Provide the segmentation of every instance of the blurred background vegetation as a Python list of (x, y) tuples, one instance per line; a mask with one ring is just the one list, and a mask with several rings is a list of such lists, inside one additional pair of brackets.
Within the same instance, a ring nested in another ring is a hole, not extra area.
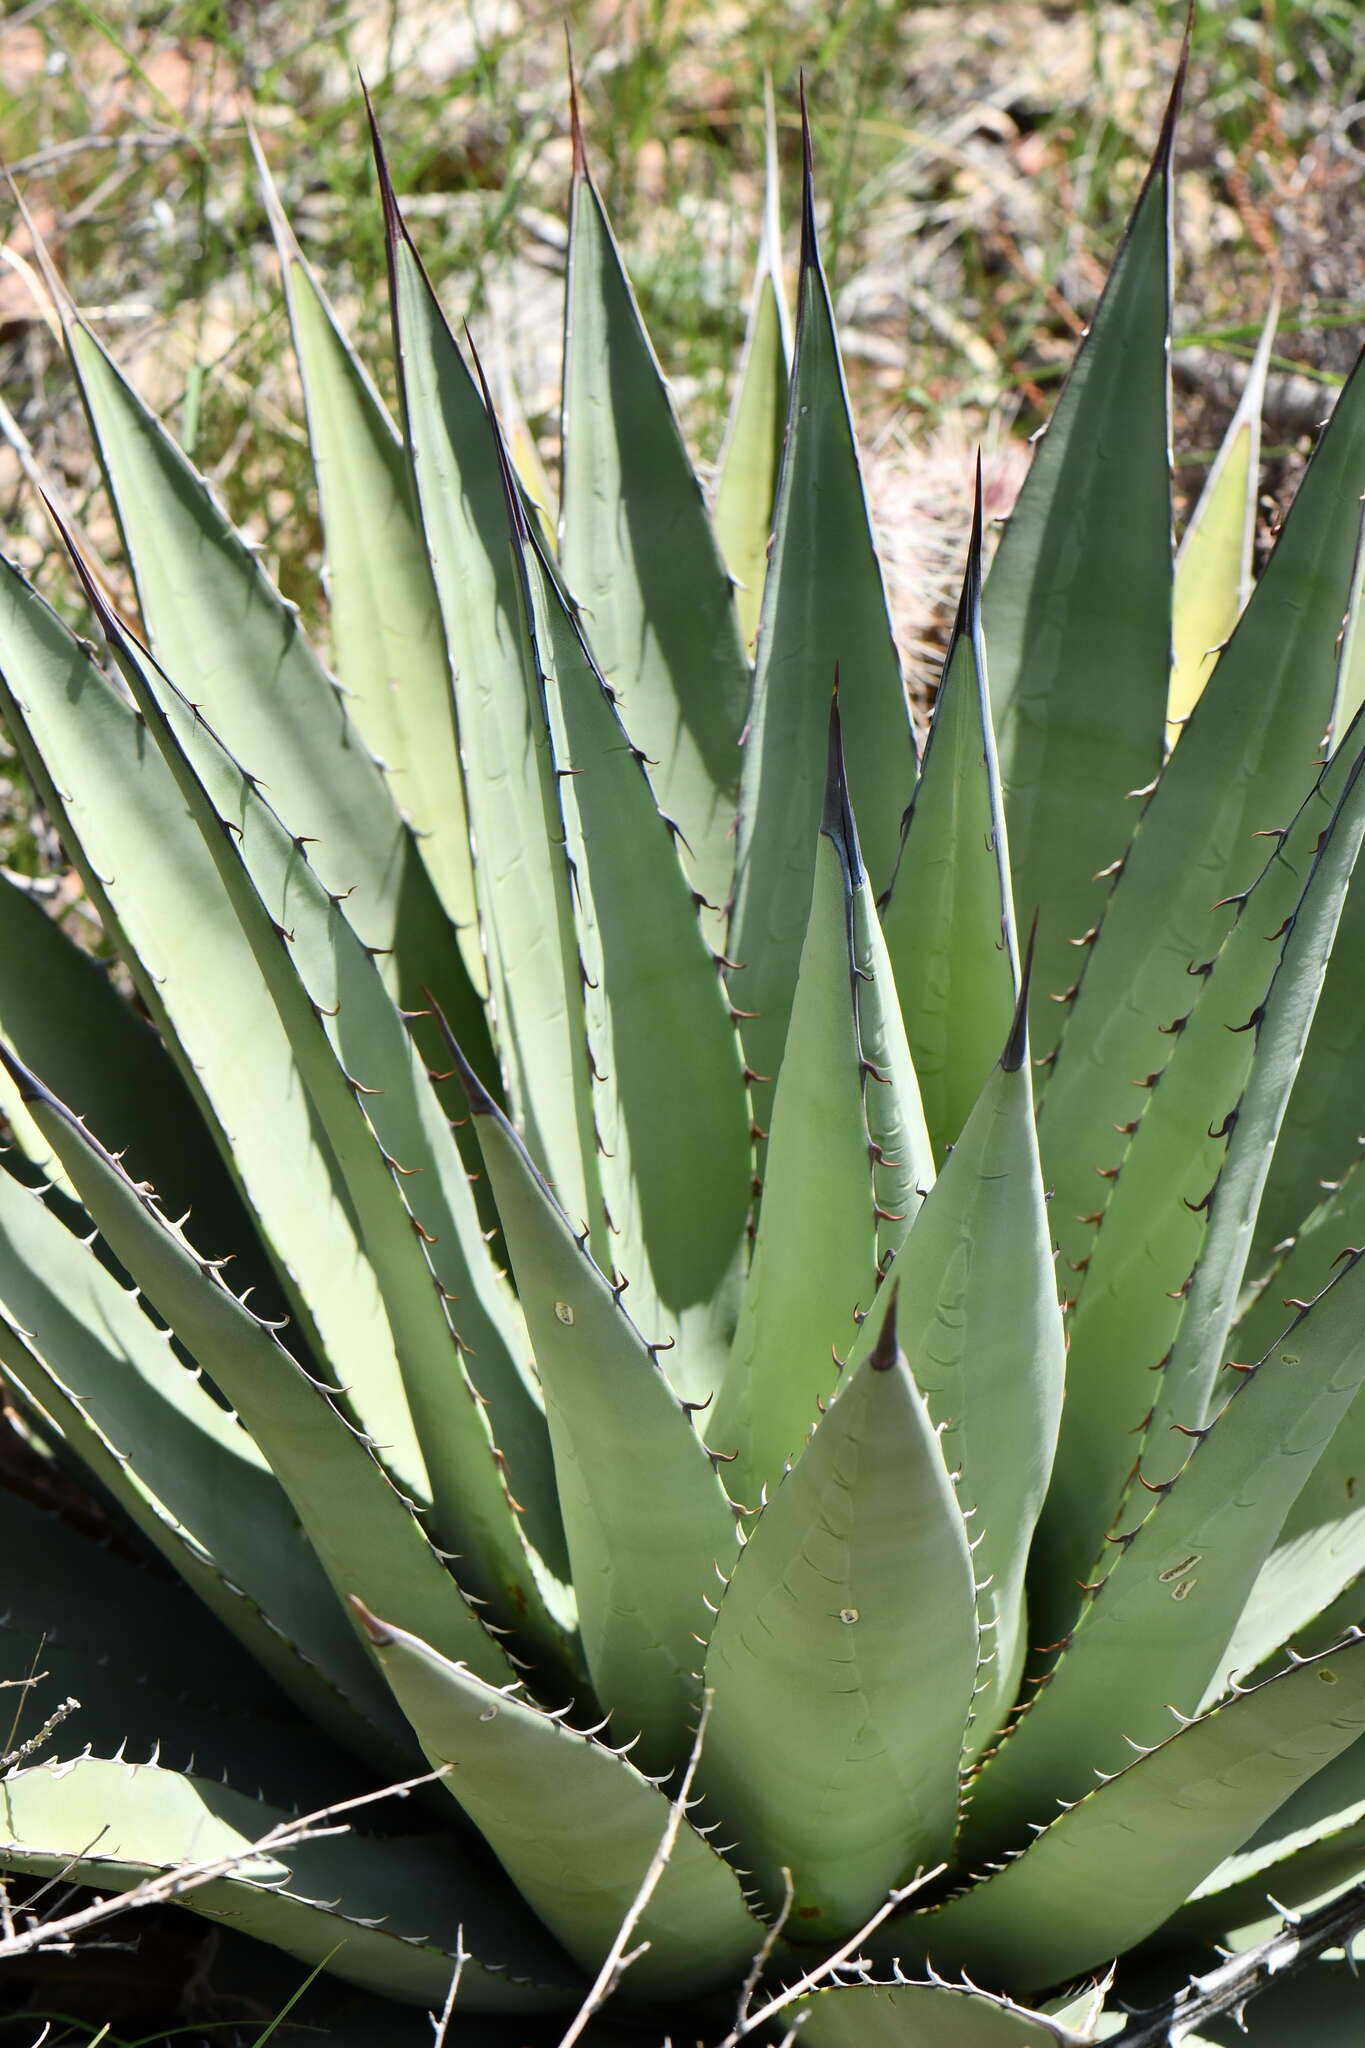
[[(795, 260), (799, 72), (808, 80), (824, 236), (898, 633), (921, 708), (956, 597), (974, 451), (985, 448), (988, 512), (1006, 513), (1145, 172), (1178, 53), (1186, 0), (952, 0), (119, 0), (22, 0), (0, 17), (0, 152), (83, 311), (182, 439), (326, 648), (320, 545), (302, 410), (268, 223), (246, 140), (251, 111), (296, 230), (390, 398), (384, 243), (358, 81), (373, 91), (400, 196), (452, 320), (469, 319), (504, 401), (513, 391), (554, 476), (569, 144), (565, 28), (576, 48), (590, 149), (703, 473), (718, 451), (743, 329), (762, 198), (764, 77), (774, 80), (790, 260)], [(1175, 471), (1177, 517), (1196, 491), (1236, 399), (1273, 284), (1284, 301), (1267, 407), (1264, 542), (1360, 340), (1365, 61), (1359, 0), (1199, 0), (1179, 152)], [(16, 204), (0, 190), (0, 542), (63, 609), (73, 600), (32, 483), (39, 475), (131, 609), (81, 414)], [(0, 861), (82, 913), (75, 881), (0, 738)]]
[[(996, 513), (1006, 508), (1022, 468), (1021, 439), (1043, 419), (1142, 179), (1178, 48), (1185, 0), (934, 5), (868, 0), (567, 0), (26, 0), (0, 23), (0, 147), (78, 301), (248, 527), (311, 622), (319, 621), (316, 528), (302, 418), (269, 230), (245, 144), (244, 111), (253, 108), (289, 213), (384, 387), (390, 391), (382, 235), (357, 80), (374, 92), (399, 191), (452, 317), (466, 318), (518, 397), (553, 467), (568, 148), (564, 25), (577, 47), (591, 147), (659, 349), (702, 463), (715, 456), (742, 330), (761, 198), (763, 76), (774, 77), (791, 221), (795, 188), (797, 71), (809, 84), (827, 241), (875, 505), (888, 546), (902, 635), (912, 656), (933, 633), (956, 568), (969, 452), (986, 440)], [(1273, 494), (1359, 346), (1365, 51), (1358, 0), (1200, 0), (1182, 136), (1177, 304), (1178, 490), (1196, 484), (1237, 390), (1273, 280), (1285, 293), (1267, 431)], [(115, 552), (60, 352), (32, 279), (27, 235), (7, 198), (0, 216), (0, 511), (9, 546), (47, 585), (61, 583), (24, 470), (42, 464), (100, 554)]]

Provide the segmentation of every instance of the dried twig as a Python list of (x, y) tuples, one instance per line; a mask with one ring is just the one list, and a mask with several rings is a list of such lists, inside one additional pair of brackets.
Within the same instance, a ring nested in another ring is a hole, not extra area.
[(434, 2032), (433, 2048), (445, 2048), (449, 2025), (451, 2020), (465, 1965), (470, 1958), (464, 1946), (464, 1928), (462, 1922), (457, 1930), (455, 1960), (446, 1996), (440, 2015), (431, 2014)]
[[(80, 1702), (69, 1696), (47, 1718), (41, 1727), (29, 1738), (0, 1757), (0, 1773), (9, 1771), (31, 1756), (43, 1746), (58, 1726), (80, 1707)], [(25, 1685), (36, 1681), (24, 1680), (17, 1683)]]
[(719, 2048), (736, 2048), (739, 2042), (817, 1986), (824, 1979), (849, 1962), (861, 1944), (903, 1903), (943, 1873), (948, 1866), (942, 1864), (917, 1874), (909, 1884), (891, 1893), (883, 1904), (857, 1932), (831, 1954), (794, 1983), (777, 1994), (755, 2013), (740, 2019)]
[(1118, 2034), (1111, 2037), (1111, 2048), (1171, 2048), (1214, 2019), (1228, 2014), (1239, 2024), (1243, 2010), (1257, 1992), (1302, 1970), (1331, 1948), (1342, 1947), (1350, 1959), (1353, 1940), (1365, 1931), (1365, 1884), (1359, 1884), (1311, 1913), (1301, 1914), (1282, 1909), (1285, 1923), (1264, 1942), (1232, 1956), (1153, 2009), (1135, 2014)]
[[(338, 1817), (437, 1780), (443, 1773), (435, 1771), (341, 1801), (280, 1824), (256, 1841), (208, 1862), (182, 1864), (125, 1892), (101, 1899), (69, 1915), (20, 1928), (11, 1921), (0, 1941), (0, 1962), (52, 1947), (68, 1947), (76, 1937), (122, 1913), (171, 1901), (229, 1874), (246, 1862), (290, 1849), (305, 1841), (346, 1833), (347, 1827), (328, 1825)], [(49, 1885), (78, 1868), (80, 1856), (73, 1858)]]
[(574, 2048), (590, 2018), (607, 2002), (625, 1970), (649, 1949), (648, 1939), (627, 1952), (627, 1946), (668, 1865), (683, 1821), (700, 1756), (714, 1696), (709, 1689), (703, 1694), (696, 1732), (686, 1770), (671, 1808), (660, 1843), (597, 1975), (575, 2017), (559, 2043), (559, 2048)]
[(761, 1978), (789, 1918), (794, 1904), (794, 1882), (791, 1870), (783, 1865), (784, 1897), (782, 1907), (769, 1927), (742, 1986), (737, 2011), (737, 2026), (744, 2026)]

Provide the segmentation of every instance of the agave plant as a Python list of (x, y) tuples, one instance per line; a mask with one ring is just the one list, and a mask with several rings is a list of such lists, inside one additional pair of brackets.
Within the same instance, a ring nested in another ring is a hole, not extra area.
[[(473, 350), (446, 324), (379, 161), (404, 420), (392, 424), (272, 198), (326, 529), (336, 680), (188, 460), (69, 305), (65, 334), (139, 599), (136, 633), (71, 541), (101, 645), (79, 639), (12, 567), (0, 576), (0, 694), (5, 718), (123, 968), (111, 976), (12, 881), (0, 887), (0, 1009), (12, 1144), (0, 1176), (0, 1363), (27, 1453), (1, 1491), (4, 1677), (26, 1703), (0, 1793), (0, 1867), (118, 1889), (187, 1861), (218, 1864), (187, 1906), (393, 2004), (380, 2037), (455, 1987), (455, 2038), (681, 2040), (1035, 2046), (1135, 2034), (1105, 1987), (1140, 1995), (1231, 1949), (1365, 1875), (1364, 1272), (1360, 1264), (1364, 891), (1349, 886), (1365, 823), (1359, 500), (1365, 485), (1365, 379), (1347, 384), (1231, 639), (1173, 702), (1166, 357), (1173, 104), (1125, 242), (983, 587), (980, 514), (922, 761), (894, 652), (821, 257), (807, 141), (795, 351), (788, 369), (776, 235), (769, 234), (712, 522), (575, 129), (559, 520), (524, 481)], [(1182, 561), (1178, 606), (1232, 604), (1256, 464), (1237, 440)], [(1256, 2041), (1356, 2038), (1360, 1994), (1317, 1962)], [(406, 1806), (286, 1849), (252, 1850), (291, 1813), (418, 1777)], [(1143, 2039), (1239, 2001), (1253, 1972), (1233, 1961)], [(81, 1483), (99, 1534), (39, 1505)]]

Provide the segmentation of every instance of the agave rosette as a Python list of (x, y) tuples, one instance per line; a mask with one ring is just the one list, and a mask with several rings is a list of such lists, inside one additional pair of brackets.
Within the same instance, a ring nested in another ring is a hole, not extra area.
[[(380, 161), (404, 421), (391, 422), (272, 198), (327, 533), (335, 680), (211, 493), (73, 309), (66, 337), (135, 582), (146, 644), (82, 570), (102, 649), (77, 638), (13, 567), (0, 574), (3, 716), (136, 991), (136, 1005), (8, 880), (0, 1003), (12, 1144), (0, 1177), (0, 1367), (39, 1468), (86, 1475), (118, 1540), (114, 1549), (1, 1488), (5, 1678), (42, 1668), (82, 1709), (0, 1781), (0, 1865), (126, 1889), (148, 1871), (249, 1848), (287, 1812), (436, 1769), (409, 1814), (239, 1862), (185, 1903), (400, 2006), (439, 2005), (460, 1962), (457, 2024), (505, 2040), (557, 2039), (629, 1926), (635, 1952), (606, 2011), (613, 2038), (740, 2038), (774, 2002), (808, 2045), (1080, 2042), (1123, 2022), (1075, 1989), (1133, 1950), (1186, 1963), (1365, 1872), (1365, 1523), (1357, 1503), (1365, 1342), (1357, 1134), (1361, 1119), (1361, 644), (1350, 628), (1365, 472), (1365, 389), (1348, 382), (1232, 637), (1172, 714), (1167, 372), (1172, 113), (1106, 290), (983, 587), (980, 515), (923, 761), (918, 756), (865, 504), (806, 157), (795, 347), (790, 364), (771, 232), (712, 523), (576, 132), (558, 538), (514, 465), (477, 363), (433, 296)], [(1237, 608), (1244, 550), (1209, 547), (1176, 602)], [(1220, 466), (1204, 518), (1215, 539), (1256, 486), (1246, 450)]]

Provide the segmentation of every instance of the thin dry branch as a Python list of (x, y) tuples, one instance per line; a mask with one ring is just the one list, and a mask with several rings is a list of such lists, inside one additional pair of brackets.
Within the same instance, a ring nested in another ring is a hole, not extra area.
[[(303, 1842), (346, 1833), (348, 1827), (328, 1825), (340, 1816), (440, 1779), (442, 1772), (434, 1771), (315, 1810), (311, 1813), (277, 1825), (258, 1840), (211, 1861), (179, 1865), (124, 1892), (96, 1899), (91, 1905), (57, 1919), (17, 1928), (12, 1916), (0, 1941), (0, 1963), (49, 1948), (68, 1948), (77, 1937), (123, 1913), (171, 1901), (223, 1877), (256, 1858), (285, 1851)], [(78, 1870), (81, 1858), (77, 1855), (50, 1883), (56, 1882)]]
[(433, 2048), (445, 2048), (448, 2031), (465, 1966), (470, 1957), (464, 1946), (464, 1928), (462, 1922), (457, 1930), (455, 1960), (446, 1996), (440, 2015), (430, 2014), (434, 2032)]
[(685, 1773), (671, 1808), (660, 1843), (595, 1979), (575, 2017), (559, 2043), (559, 2048), (574, 2048), (589, 2020), (610, 1998), (625, 1971), (649, 1949), (648, 1939), (627, 1952), (627, 1946), (669, 1863), (686, 1813), (714, 1696), (710, 1688), (703, 1693), (698, 1723)]

